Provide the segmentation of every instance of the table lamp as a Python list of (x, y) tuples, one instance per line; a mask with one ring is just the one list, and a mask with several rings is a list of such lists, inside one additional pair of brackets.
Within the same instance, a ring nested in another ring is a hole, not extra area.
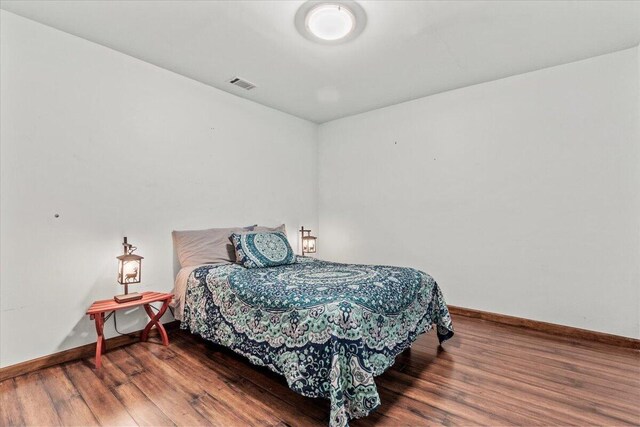
[(122, 303), (137, 300), (142, 298), (142, 294), (135, 292), (130, 294), (128, 290), (128, 285), (142, 282), (141, 281), (141, 261), (144, 257), (132, 253), (138, 248), (128, 243), (127, 238), (125, 236), (122, 244), (124, 248), (124, 254), (117, 257), (119, 265), (118, 274), (118, 282), (124, 286), (124, 294), (114, 296), (114, 300), (119, 303)]
[(316, 237), (311, 235), (311, 230), (306, 230), (303, 225), (300, 230), (302, 237), (302, 256), (304, 257), (306, 253), (316, 253)]

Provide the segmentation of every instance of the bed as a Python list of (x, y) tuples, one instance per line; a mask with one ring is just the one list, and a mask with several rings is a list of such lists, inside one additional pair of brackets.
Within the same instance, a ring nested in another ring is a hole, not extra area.
[(408, 268), (333, 263), (300, 256), (293, 264), (264, 268), (245, 268), (237, 264), (205, 265), (193, 267), (181, 272), (176, 283), (177, 306), (176, 317), (181, 320), (181, 327), (210, 341), (229, 348), (246, 357), (254, 364), (267, 367), (285, 377), (291, 389), (305, 396), (330, 399), (330, 427), (347, 426), (350, 419), (366, 416), (381, 404), (373, 379), (394, 364), (396, 356), (409, 347), (416, 338), (434, 326), (441, 343), (453, 336), (452, 322), (441, 291), (432, 277), (423, 272)]

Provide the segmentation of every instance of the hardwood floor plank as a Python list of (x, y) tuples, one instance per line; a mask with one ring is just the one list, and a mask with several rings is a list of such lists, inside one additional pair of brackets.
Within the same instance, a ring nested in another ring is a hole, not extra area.
[[(510, 412), (514, 412), (528, 420), (527, 424), (552, 425), (581, 425), (582, 421), (573, 416), (564, 416), (563, 412), (556, 411), (554, 406), (547, 405), (543, 402), (534, 402), (520, 399), (517, 393), (504, 387), (494, 392), (491, 381), (481, 381), (475, 382), (458, 379), (458, 375), (453, 375), (448, 372), (442, 374), (436, 370), (430, 370), (419, 377), (442, 387), (452, 387), (459, 390), (463, 390), (474, 399), (479, 406), (494, 405), (501, 407), (503, 416), (511, 419)], [(464, 379), (469, 378), (465, 374)]]
[[(235, 384), (243, 384), (244, 388), (251, 389), (256, 396), (262, 395), (266, 392), (272, 395), (268, 399), (275, 398), (282, 401), (279, 405), (285, 404), (292, 407), (296, 411), (304, 411), (304, 417), (311, 417), (321, 421), (328, 421), (328, 414), (329, 406), (327, 400), (319, 399), (311, 399), (300, 395), (289, 389), (284, 378), (273, 373), (265, 368), (251, 365), (247, 360), (225, 351), (218, 351), (212, 350), (190, 338), (190, 339), (180, 342), (184, 345), (174, 347), (175, 352), (191, 359), (193, 363), (203, 364)], [(257, 386), (261, 390), (256, 390)]]
[(36, 425), (40, 423), (49, 426), (56, 426), (62, 424), (51, 399), (45, 389), (41, 379), (40, 372), (36, 372), (15, 378), (15, 385), (20, 402), (23, 409), (22, 416), (26, 425)]
[[(530, 355), (540, 357), (542, 362), (548, 359), (562, 362), (570, 360), (573, 365), (578, 365), (595, 372), (616, 375), (625, 375), (629, 373), (640, 373), (640, 366), (629, 363), (621, 364), (609, 363), (609, 361), (599, 363), (597, 358), (590, 356), (586, 357), (578, 348), (571, 351), (567, 351), (556, 348), (550, 342), (548, 346), (542, 348), (534, 342), (513, 340), (510, 341), (505, 338), (497, 337), (493, 335), (489, 338), (472, 331), (465, 335), (467, 340), (475, 341), (481, 343), (489, 348), (499, 348), (514, 354), (516, 349), (520, 351), (530, 353)], [(629, 355), (630, 362), (638, 359), (638, 353)], [(606, 359), (606, 354), (600, 357)]]
[(105, 385), (111, 389), (118, 387), (131, 381), (131, 376), (127, 374), (114, 364), (111, 358), (111, 353), (108, 353), (102, 356), (102, 368), (99, 370), (95, 370), (94, 373), (101, 381)]
[(8, 379), (0, 382), (0, 425), (9, 427), (10, 426), (21, 426), (26, 424), (22, 415), (24, 411), (19, 399), (14, 379)]
[[(373, 414), (379, 414), (388, 418), (392, 422), (388, 422), (384, 425), (399, 425), (404, 423), (408, 425), (471, 425), (472, 421), (436, 407), (392, 391), (385, 387), (378, 387), (378, 391), (381, 399), (381, 407)], [(364, 424), (368, 424), (370, 416), (359, 419), (357, 425)]]
[(66, 400), (60, 401), (55, 408), (64, 426), (96, 426), (100, 425), (90, 410), (82, 397), (78, 396), (74, 396)]
[(171, 420), (176, 426), (190, 426), (199, 425), (207, 426), (213, 425), (191, 406), (191, 402), (203, 393), (196, 390), (185, 390), (175, 385), (165, 374), (162, 370), (154, 368), (148, 361), (153, 359), (150, 354), (138, 353), (143, 355), (139, 357), (129, 351), (143, 344), (138, 344), (125, 349), (133, 357), (137, 359), (139, 364), (145, 364), (145, 370), (132, 377), (132, 383)]
[[(468, 336), (458, 338), (455, 345), (448, 345), (446, 351), (451, 354), (458, 354), (462, 357), (476, 361), (480, 361), (485, 365), (502, 369), (506, 363), (510, 366), (509, 373), (514, 375), (521, 374), (542, 381), (546, 381), (553, 387), (569, 388), (578, 392), (585, 389), (589, 391), (590, 396), (598, 396), (618, 405), (627, 406), (635, 401), (634, 395), (637, 395), (638, 388), (629, 386), (619, 381), (611, 381), (607, 383), (599, 381), (600, 386), (594, 386), (592, 380), (584, 381), (584, 376), (580, 378), (574, 375), (575, 369), (567, 368), (564, 373), (565, 378), (555, 377), (546, 373), (547, 367), (542, 365), (530, 364), (519, 362), (512, 365), (511, 361), (516, 359), (507, 360), (502, 356), (494, 354), (490, 357), (492, 345), (488, 343), (483, 352), (475, 343), (469, 343)], [(511, 352), (516, 355), (522, 354), (521, 349), (512, 345)], [(428, 347), (417, 345), (413, 347), (418, 351), (423, 350), (430, 351)], [(612, 392), (617, 393), (627, 391), (611, 399)], [(632, 371), (626, 374), (634, 375)]]
[(42, 377), (44, 386), (52, 401), (55, 409), (63, 425), (70, 426), (90, 426), (99, 425), (97, 420), (86, 403), (65, 373), (61, 366), (55, 366), (40, 372)]
[(124, 373), (129, 377), (145, 372), (145, 368), (137, 359), (132, 356), (122, 348), (109, 352), (107, 356), (110, 362), (114, 364)]
[(455, 322), (465, 328), (465, 331), (485, 331), (488, 337), (498, 333), (501, 334), (513, 335), (513, 339), (524, 339), (538, 341), (542, 340), (551, 344), (560, 349), (575, 349), (596, 355), (598, 357), (604, 353), (613, 358), (616, 363), (629, 363), (632, 361), (627, 357), (631, 354), (638, 353), (640, 350), (627, 347), (617, 346), (595, 341), (590, 341), (579, 338), (554, 335), (532, 329), (511, 326), (488, 321), (470, 318), (462, 316), (455, 316)]
[[(150, 346), (150, 351), (160, 359), (164, 358), (165, 363), (177, 372), (192, 372), (191, 379), (207, 393), (228, 403), (233, 402), (233, 407), (240, 412), (249, 413), (271, 425), (277, 425), (283, 421), (291, 425), (313, 425), (314, 421), (305, 414), (299, 412), (285, 402), (262, 389), (245, 380), (237, 374), (226, 372), (219, 366), (215, 364), (204, 365), (189, 353), (183, 353), (181, 358), (173, 349), (162, 348)], [(227, 386), (224, 387), (211, 387), (211, 381), (213, 377)]]
[(80, 394), (95, 417), (101, 425), (116, 426), (128, 426), (137, 425), (125, 408), (106, 385), (95, 375), (92, 369), (89, 360), (73, 362), (64, 365), (64, 371)]
[(621, 363), (633, 363), (629, 358), (630, 354), (638, 353), (640, 350), (629, 348), (615, 346), (598, 342), (591, 342), (580, 339), (547, 334), (539, 331), (500, 324), (488, 321), (457, 316), (454, 321), (456, 326), (459, 325), (464, 328), (465, 333), (479, 333), (484, 334), (488, 339), (494, 336), (504, 338), (505, 335), (513, 340), (517, 340), (538, 342), (543, 341), (553, 345), (549, 346), (550, 349), (567, 350), (576, 350), (599, 357), (604, 353), (613, 358), (614, 364)]
[(192, 403), (196, 410), (218, 427), (253, 426), (263, 425), (250, 415), (238, 411), (232, 407), (226, 402), (220, 399), (215, 398), (208, 394), (196, 398)]
[(59, 401), (61, 401), (74, 396), (79, 396), (79, 392), (71, 382), (64, 372), (63, 368), (59, 365), (40, 371), (41, 377), (45, 388), (54, 404)]
[(197, 395), (190, 399), (185, 394), (180, 392), (170, 384), (162, 380), (159, 376), (149, 372), (145, 372), (136, 376), (133, 381), (136, 386), (164, 413), (170, 418), (175, 425), (180, 426), (212, 426), (211, 422), (205, 418), (196, 410), (191, 405), (192, 401), (199, 396)]
[(507, 346), (492, 345), (488, 346), (486, 340), (471, 334), (467, 334), (462, 338), (464, 343), (472, 346), (476, 346), (483, 354), (500, 359), (517, 361), (528, 364), (533, 363), (544, 365), (544, 369), (552, 368), (553, 370), (558, 369), (565, 372), (565, 374), (577, 374), (576, 376), (586, 381), (591, 382), (609, 387), (613, 384), (621, 384), (626, 385), (637, 391), (640, 386), (640, 375), (621, 376), (617, 372), (604, 368), (600, 365), (594, 366), (588, 363), (582, 364), (571, 363), (560, 357), (552, 355), (548, 353), (534, 349), (522, 349), (522, 351), (514, 351), (514, 348), (522, 348), (516, 345)]
[(455, 390), (447, 388), (443, 389), (435, 386), (427, 381), (422, 381), (419, 385), (425, 387), (412, 387), (415, 379), (399, 372), (393, 370), (389, 370), (383, 375), (379, 377), (378, 388), (386, 388), (392, 391), (409, 397), (415, 400), (451, 413), (459, 417), (471, 420), (478, 424), (491, 425), (513, 425), (514, 423), (493, 412), (486, 411), (479, 409), (469, 402), (468, 396), (458, 390)]
[(175, 426), (171, 419), (164, 414), (135, 384), (130, 382), (120, 384), (113, 389), (114, 394), (127, 410), (138, 425), (143, 426)]
[[(548, 402), (544, 401), (522, 400), (516, 390), (502, 386), (500, 387), (493, 383), (490, 378), (480, 375), (476, 376), (477, 381), (466, 373), (452, 372), (448, 367), (442, 370), (438, 368), (426, 370), (417, 376), (422, 380), (431, 382), (441, 387), (462, 390), (475, 399), (480, 398), (476, 405), (498, 405), (505, 411), (502, 416), (512, 419), (509, 413), (513, 412), (530, 420), (532, 424), (555, 425), (578, 425), (582, 422), (574, 416), (566, 416), (562, 411), (558, 412), (555, 406), (547, 404)], [(414, 376), (413, 372), (407, 369), (408, 375)]]
[[(463, 356), (483, 361), (483, 363), (501, 367), (507, 362), (511, 371), (535, 377), (541, 380), (577, 389), (588, 389), (596, 394), (608, 395), (613, 391), (626, 391), (622, 398), (638, 391), (638, 387), (617, 380), (607, 381), (599, 378), (595, 375), (590, 376), (567, 367), (557, 368), (540, 362), (539, 358), (531, 359), (526, 356), (528, 352), (517, 346), (512, 346), (509, 354), (495, 346), (485, 344), (465, 336), (459, 339), (457, 346), (446, 348), (451, 353), (459, 352)], [(636, 380), (629, 380), (630, 384)], [(614, 375), (610, 374), (613, 380)], [(636, 399), (628, 399), (632, 401)]]
[[(516, 374), (505, 368), (495, 368), (476, 360), (470, 361), (463, 357), (449, 355), (450, 349), (439, 355), (438, 365), (434, 365), (427, 371), (423, 371), (419, 366), (412, 371), (411, 366), (405, 371), (411, 376), (415, 376), (430, 381), (433, 375), (441, 371), (443, 376), (459, 378), (463, 381), (477, 385), (482, 388), (493, 387), (508, 391), (511, 396), (524, 395), (522, 404), (541, 405), (555, 411), (556, 415), (569, 414), (571, 418), (590, 425), (599, 423), (605, 425), (621, 421), (614, 418), (602, 416), (597, 410), (597, 406), (581, 397), (566, 396), (566, 391), (572, 391), (568, 388), (561, 388), (557, 391), (552, 389), (553, 386), (522, 375)], [(629, 420), (633, 413), (624, 411), (620, 415), (625, 419)], [(598, 398), (594, 394), (591, 398)]]
[[(505, 360), (496, 360), (478, 355), (475, 349), (466, 347), (463, 340), (460, 347), (448, 349), (448, 353), (456, 355), (456, 362), (469, 363), (476, 367), (481, 364), (485, 371), (490, 371), (494, 373), (516, 379), (542, 388), (574, 397), (581, 400), (589, 400), (623, 410), (631, 410), (636, 407), (635, 400), (625, 387), (616, 388), (620, 392), (614, 397), (611, 393), (616, 389), (599, 389), (578, 381), (565, 383), (554, 378), (539, 374), (533, 366), (529, 369), (508, 364), (509, 369), (505, 371), (504, 366)], [(612, 382), (612, 387), (616, 386)]]
[[(607, 366), (613, 369), (638, 368), (638, 350), (623, 348), (597, 343), (577, 342), (568, 338), (549, 335), (540, 332), (502, 325), (482, 320), (472, 319), (482, 324), (473, 324), (467, 317), (459, 322), (467, 326), (465, 333), (479, 336), (486, 339), (502, 343), (507, 345), (516, 343), (526, 348), (543, 350), (548, 353), (560, 355), (570, 358), (576, 358), (580, 361), (596, 365)], [(550, 345), (543, 347), (538, 346), (541, 338)], [(635, 354), (636, 358), (630, 357)]]
[[(512, 356), (499, 348), (488, 348), (484, 345), (467, 337), (463, 338), (464, 351), (497, 363), (508, 363), (511, 370), (534, 376), (543, 380), (550, 381), (570, 387), (587, 388), (596, 393), (604, 395), (617, 391), (626, 392), (623, 396), (629, 396), (629, 401), (637, 401), (632, 396), (638, 393), (640, 382), (633, 380), (628, 382), (617, 379), (610, 373), (611, 380), (602, 379), (597, 375), (591, 375), (563, 367), (559, 368), (546, 363), (540, 358), (531, 358), (526, 351), (515, 351), (511, 349)], [(638, 384), (633, 385), (634, 381)]]

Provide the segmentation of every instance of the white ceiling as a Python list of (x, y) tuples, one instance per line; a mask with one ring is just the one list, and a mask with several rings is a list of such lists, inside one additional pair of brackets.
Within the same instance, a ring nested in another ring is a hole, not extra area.
[[(357, 39), (337, 47), (315, 44), (300, 35), (294, 27), (294, 14), (303, 1), (2, 1), (0, 6), (4, 9), (103, 45), (218, 88), (318, 123), (440, 92), (636, 46), (640, 41), (640, 2), (540, 1), (513, 2), (360, 1), (368, 16), (368, 25)], [(225, 81), (237, 75), (255, 83), (258, 88), (248, 91), (234, 87)]]

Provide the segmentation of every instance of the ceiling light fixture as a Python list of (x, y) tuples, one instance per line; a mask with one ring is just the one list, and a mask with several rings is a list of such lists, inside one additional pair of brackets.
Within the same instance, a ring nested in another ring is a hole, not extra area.
[(334, 44), (343, 43), (354, 38), (363, 31), (366, 21), (366, 14), (360, 5), (353, 1), (338, 1), (326, 2), (313, 0), (307, 2), (302, 5), (296, 14), (295, 20), (295, 24), (299, 32), (307, 38), (316, 42), (324, 44)]
[(349, 9), (338, 4), (322, 4), (312, 9), (307, 15), (306, 20), (306, 27), (312, 34), (321, 39), (330, 41), (342, 39), (350, 33), (355, 26), (355, 18)]

